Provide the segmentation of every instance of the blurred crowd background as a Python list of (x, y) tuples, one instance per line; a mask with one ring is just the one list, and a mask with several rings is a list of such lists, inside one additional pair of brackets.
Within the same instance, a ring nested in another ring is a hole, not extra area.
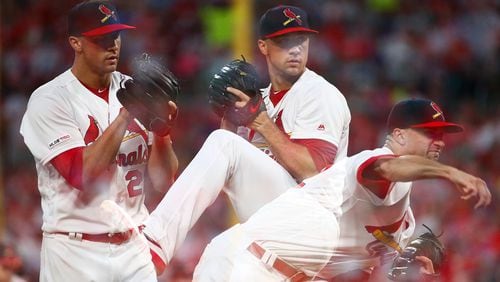
[[(311, 25), (321, 32), (311, 41), (309, 67), (337, 86), (347, 99), (352, 115), (349, 155), (383, 144), (385, 119), (391, 106), (400, 99), (419, 96), (432, 99), (442, 106), (448, 120), (464, 124), (466, 133), (449, 136), (442, 161), (481, 177), (486, 181), (493, 195), (493, 203), (487, 208), (474, 210), (472, 201), (461, 201), (454, 188), (444, 181), (424, 181), (416, 184), (412, 196), (412, 203), (418, 224), (417, 233), (423, 232), (422, 222), (441, 234), (448, 254), (441, 280), (446, 281), (500, 281), (500, 116), (499, 111), (500, 89), (500, 2), (496, 0), (368, 0), (250, 1), (252, 5), (250, 13), (255, 20), (247, 32), (255, 35), (259, 15), (276, 4), (292, 4), (302, 7), (309, 13)], [(29, 281), (38, 281), (41, 235), (41, 210), (34, 161), (18, 132), (21, 119), (31, 92), (71, 66), (73, 53), (67, 42), (65, 13), (78, 1), (28, 0), (1, 0), (1, 13), (0, 180), (2, 221), (0, 241), (16, 253), (23, 263), (0, 264), (0, 268), (7, 267)], [(122, 1), (116, 3), (122, 21), (137, 26), (137, 30), (122, 34), (122, 54), (119, 70), (128, 73), (130, 58), (146, 51), (162, 60), (181, 80), (180, 115), (173, 134), (174, 146), (180, 161), (181, 171), (194, 156), (209, 133), (218, 127), (218, 120), (208, 107), (206, 92), (211, 74), (234, 57), (232, 47), (234, 13), (232, 9), (233, 1), (211, 0), (162, 0)], [(212, 238), (232, 223), (232, 211), (223, 194), (205, 213), (192, 231), (161, 281), (188, 281), (204, 247)], [(267, 77), (265, 63), (255, 47), (254, 37), (252, 62), (256, 64), (266, 84)], [(148, 206), (153, 209), (163, 195), (148, 191)]]

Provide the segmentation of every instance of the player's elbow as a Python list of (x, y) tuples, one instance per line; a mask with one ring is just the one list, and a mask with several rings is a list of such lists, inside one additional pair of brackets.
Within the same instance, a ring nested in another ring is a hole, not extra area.
[(311, 177), (314, 176), (320, 172), (316, 166), (312, 165), (310, 166), (305, 166), (298, 168), (292, 169), (288, 169), (289, 172), (296, 180), (299, 183), (306, 179)]
[(372, 169), (373, 169), (374, 175), (376, 178), (383, 179), (390, 181), (395, 181), (394, 166), (394, 162), (389, 159), (384, 159), (382, 158), (374, 162)]

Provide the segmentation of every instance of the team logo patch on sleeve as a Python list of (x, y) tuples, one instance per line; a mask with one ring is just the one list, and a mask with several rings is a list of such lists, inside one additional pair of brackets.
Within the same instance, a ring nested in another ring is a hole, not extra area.
[(63, 143), (71, 138), (69, 134), (58, 138), (50, 143), (49, 144), (49, 149), (52, 149), (58, 145)]

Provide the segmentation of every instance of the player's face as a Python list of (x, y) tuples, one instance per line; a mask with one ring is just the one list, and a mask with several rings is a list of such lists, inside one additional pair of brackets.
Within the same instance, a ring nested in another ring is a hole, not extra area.
[(90, 68), (95, 72), (101, 74), (111, 73), (117, 69), (121, 44), (120, 32), (113, 32), (105, 35), (89, 37), (82, 37), (83, 53), (85, 60)]
[(309, 42), (309, 36), (305, 33), (290, 33), (270, 39), (263, 40), (259, 40), (259, 47), (261, 51), (267, 58), (270, 74), (274, 74), (286, 77), (297, 78), (304, 72), (308, 58)]
[(409, 147), (413, 150), (413, 154), (421, 155), (433, 160), (438, 160), (441, 152), (444, 148), (445, 144), (443, 140), (444, 133), (443, 129), (439, 128), (416, 128), (414, 129), (407, 129), (406, 131), (408, 135), (407, 142), (409, 142)]

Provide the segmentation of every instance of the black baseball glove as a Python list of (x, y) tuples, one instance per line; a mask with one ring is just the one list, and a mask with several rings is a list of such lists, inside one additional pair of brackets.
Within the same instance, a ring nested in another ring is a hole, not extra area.
[(158, 62), (154, 60), (147, 54), (143, 54), (135, 59), (132, 68), (132, 79), (122, 81), (120, 88), (117, 93), (117, 98), (126, 109), (149, 130), (160, 136), (164, 136), (168, 135), (177, 115), (177, 107), (169, 104), (170, 101), (175, 102), (180, 92), (179, 84), (175, 76), (165, 67)]
[[(438, 276), (444, 259), (444, 247), (435, 234), (425, 225), (423, 226), (429, 230), (429, 231), (412, 240), (395, 259), (388, 273), (388, 278), (394, 281), (419, 281), (432, 280), (433, 277)], [(432, 261), (435, 274), (431, 275), (424, 275), (428, 277), (423, 277), (420, 271), (421, 264), (414, 258), (417, 256), (424, 256), (428, 258)]]
[[(211, 80), (208, 93), (208, 99), (211, 106), (214, 111), (219, 117), (223, 117), (227, 119), (232, 123), (236, 125), (247, 125), (254, 120), (258, 113), (265, 110), (265, 108), (259, 86), (259, 78), (255, 67), (244, 59), (242, 60), (238, 59), (234, 60), (222, 67), (220, 71), (215, 74)], [(230, 86), (240, 90), (250, 97), (250, 101), (242, 108), (235, 107), (235, 103), (241, 99), (226, 90)]]

